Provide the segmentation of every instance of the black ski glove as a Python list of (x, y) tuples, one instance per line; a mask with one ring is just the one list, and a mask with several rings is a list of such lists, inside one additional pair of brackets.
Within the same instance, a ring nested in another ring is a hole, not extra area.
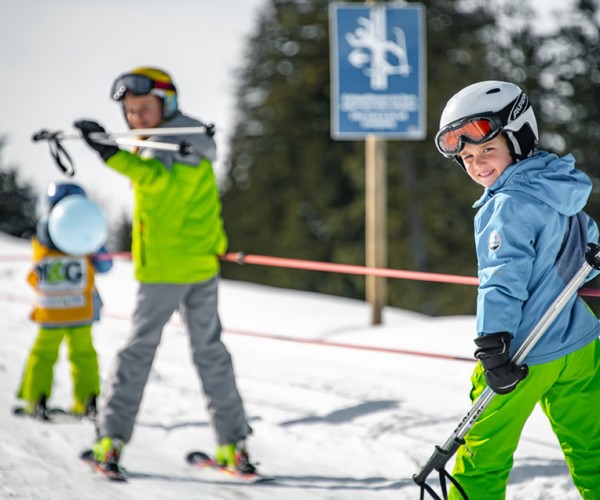
[(85, 141), (91, 148), (98, 152), (104, 161), (106, 161), (120, 150), (114, 142), (107, 144), (94, 139), (90, 137), (90, 133), (101, 133), (106, 134), (105, 130), (98, 122), (87, 120), (79, 120), (74, 123), (74, 127), (80, 130)]
[(483, 366), (486, 381), (489, 387), (497, 394), (506, 394), (514, 390), (517, 384), (526, 377), (528, 373), (528, 369), (527, 365), (518, 366), (510, 360), (509, 348), (512, 337), (510, 333), (502, 332), (485, 335), (477, 338), (474, 341), (478, 348), (475, 350), (475, 357), (480, 360)]

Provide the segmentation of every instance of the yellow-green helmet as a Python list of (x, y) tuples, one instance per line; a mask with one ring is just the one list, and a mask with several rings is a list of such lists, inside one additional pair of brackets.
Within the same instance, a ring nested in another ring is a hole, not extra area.
[(138, 67), (117, 77), (112, 85), (111, 98), (121, 103), (127, 94), (138, 95), (154, 94), (162, 99), (162, 105), (163, 119), (168, 119), (178, 110), (177, 99), (177, 91), (170, 75), (166, 72), (160, 69), (152, 67)]

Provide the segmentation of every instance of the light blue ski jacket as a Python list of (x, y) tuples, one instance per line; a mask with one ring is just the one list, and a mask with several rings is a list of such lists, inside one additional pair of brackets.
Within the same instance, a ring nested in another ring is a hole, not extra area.
[[(474, 222), (479, 282), (477, 305), (477, 331), (479, 336), (499, 332), (510, 332), (514, 337), (511, 346), (511, 356), (582, 265), (587, 242), (598, 243), (598, 226), (583, 210), (591, 191), (591, 181), (585, 174), (575, 168), (575, 160), (571, 154), (561, 158), (547, 152), (539, 152), (533, 156), (510, 166), (473, 206), (479, 209)], [(600, 335), (600, 326), (597, 319), (580, 297), (573, 297), (529, 354), (524, 362), (531, 365), (544, 363), (560, 358), (590, 343)], [(593, 270), (588, 279), (599, 274)]]

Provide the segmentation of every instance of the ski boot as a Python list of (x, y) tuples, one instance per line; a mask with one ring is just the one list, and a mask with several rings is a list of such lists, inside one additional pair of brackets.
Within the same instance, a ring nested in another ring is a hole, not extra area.
[(105, 436), (98, 439), (95, 443), (92, 449), (94, 461), (105, 469), (108, 470), (114, 469), (115, 470), (119, 470), (119, 462), (124, 444), (121, 439)]
[(38, 402), (27, 402), (25, 406), (16, 408), (14, 411), (15, 414), (29, 416), (36, 419), (44, 421), (49, 421), (50, 419), (49, 412), (47, 406), (47, 399), (46, 395), (42, 395)]
[(85, 403), (75, 402), (70, 412), (75, 416), (78, 417), (85, 417), (95, 422), (97, 415), (97, 399), (96, 395), (91, 395)]
[(217, 447), (215, 459), (221, 466), (233, 469), (242, 474), (252, 474), (256, 472), (256, 468), (250, 461), (245, 442), (245, 440), (241, 440), (234, 444), (226, 444)]

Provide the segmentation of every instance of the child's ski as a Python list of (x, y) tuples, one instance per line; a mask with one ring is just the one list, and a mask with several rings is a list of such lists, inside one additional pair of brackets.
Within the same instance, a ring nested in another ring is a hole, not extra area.
[(252, 484), (269, 482), (274, 480), (275, 478), (271, 476), (266, 476), (258, 472), (241, 472), (234, 468), (221, 465), (216, 460), (205, 453), (200, 451), (192, 451), (186, 457), (186, 461), (194, 467), (204, 471), (212, 471), (217, 473), (223, 479), (233, 480), (242, 483)]
[(80, 456), (82, 461), (90, 465), (92, 469), (111, 481), (126, 482), (127, 480), (126, 471), (117, 465), (108, 465), (101, 463), (94, 459), (93, 453), (91, 449), (89, 449), (82, 452)]
[(75, 423), (80, 422), (95, 421), (95, 415), (78, 415), (58, 407), (48, 408), (39, 408), (33, 413), (28, 412), (26, 408), (22, 406), (14, 406), (12, 410), (13, 415), (21, 417), (29, 417), (33, 419), (45, 422), (58, 423)]

